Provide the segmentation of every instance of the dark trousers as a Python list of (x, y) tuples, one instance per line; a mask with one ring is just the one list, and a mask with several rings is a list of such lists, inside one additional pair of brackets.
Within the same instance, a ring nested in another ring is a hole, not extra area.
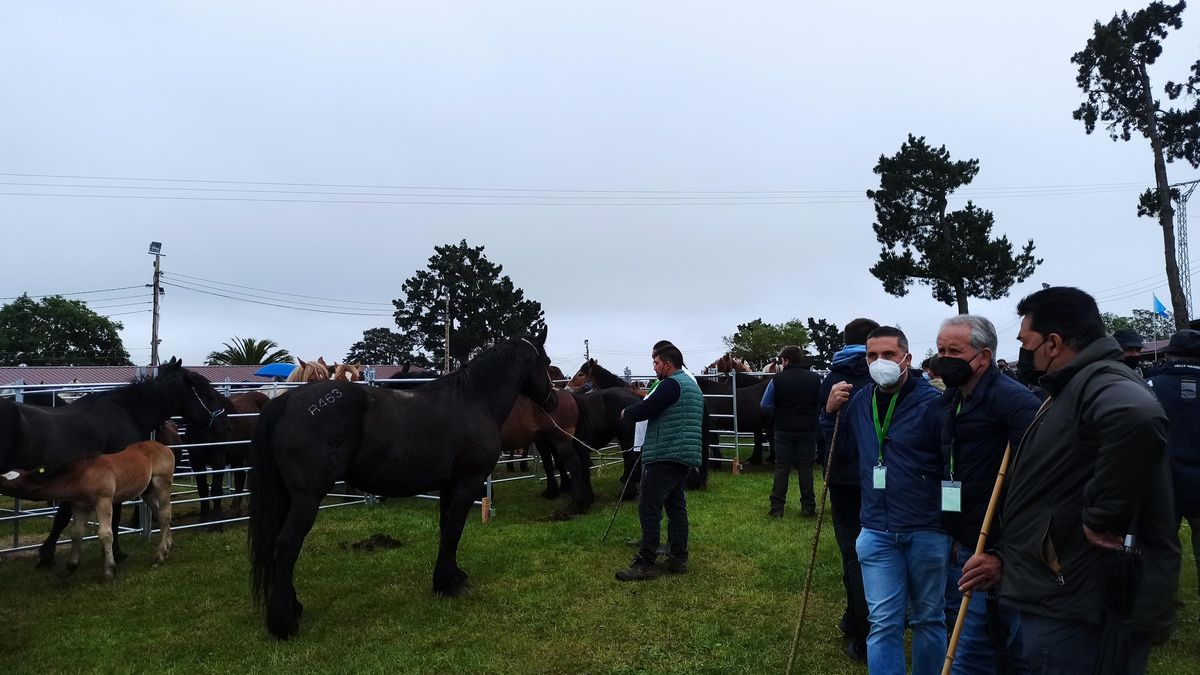
[(848, 637), (865, 639), (869, 632), (868, 609), (863, 585), (862, 572), (856, 549), (856, 541), (861, 530), (860, 521), (861, 495), (859, 486), (831, 484), (829, 488), (830, 510), (835, 537), (842, 557), (842, 577), (847, 599), (845, 614), (849, 631)]
[(660, 537), (661, 518), (665, 509), (667, 519), (668, 555), (681, 561), (688, 561), (688, 517), (686, 507), (685, 484), (689, 469), (686, 465), (673, 462), (652, 462), (644, 465), (640, 486), (639, 513), (642, 530), (642, 540), (638, 555), (642, 561), (651, 563), (656, 560)]
[[(1025, 653), (1033, 675), (1092, 675), (1101, 648), (1101, 628), (1077, 622), (1065, 621), (1022, 612), (1021, 621)], [(1131, 637), (1129, 662), (1118, 666), (1114, 672), (1124, 675), (1143, 675), (1146, 671), (1151, 642), (1150, 637), (1136, 634)]]
[(810, 512), (815, 511), (815, 499), (813, 485), (813, 472), (816, 432), (788, 432), (775, 430), (773, 445), (775, 457), (775, 468), (773, 488), (770, 498), (771, 507), (775, 510), (782, 510), (785, 505), (790, 475), (794, 467), (799, 473), (798, 483), (801, 495), (800, 499), (803, 510)]

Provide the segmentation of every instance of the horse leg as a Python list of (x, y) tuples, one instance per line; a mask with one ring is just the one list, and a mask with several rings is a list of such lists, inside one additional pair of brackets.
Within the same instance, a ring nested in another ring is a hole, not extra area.
[[(542, 493), (542, 496), (547, 499), (556, 499), (560, 493), (560, 489), (556, 475), (556, 466), (552, 447), (539, 440), (534, 442), (541, 459), (546, 477), (546, 487)], [(558, 467), (557, 471), (561, 471), (561, 467)]]
[[(122, 506), (120, 502), (111, 504), (112, 518), (111, 516), (112, 529), (114, 536), (112, 546), (113, 554), (115, 562), (120, 563), (127, 559), (127, 555), (121, 552), (119, 536), (115, 536), (120, 530), (120, 522)], [(138, 511), (136, 509), (132, 512), (135, 517)]]
[(278, 638), (285, 639), (298, 633), (299, 620), (304, 608), (297, 597), (294, 585), (294, 569), (304, 540), (315, 521), (320, 503), (320, 496), (291, 493), (292, 501), (276, 542), (274, 556), (274, 583), (267, 605), (267, 623), (269, 632)]
[[(240, 517), (242, 512), (242, 495), (245, 491), (245, 487), (247, 474), (245, 471), (238, 471), (233, 474), (234, 489), (236, 496), (232, 498), (231, 508), (234, 517)], [(244, 463), (235, 460), (231, 465), (232, 468), (239, 469), (244, 468)]]
[(75, 509), (74, 517), (71, 521), (71, 538), (72, 542), (71, 549), (67, 564), (67, 569), (69, 573), (73, 573), (78, 567), (81, 552), (82, 542), (86, 532), (87, 517), (88, 513), (85, 509)]
[[(210, 515), (214, 520), (219, 521), (223, 519), (223, 515), (221, 503), (221, 498), (224, 492), (225, 473), (215, 473), (211, 475), (210, 496), (214, 497), (210, 511)], [(225, 454), (222, 452), (217, 454), (212, 465), (213, 470), (222, 471), (226, 468), (226, 463)], [(222, 530), (221, 526), (217, 525), (215, 529)]]
[[(521, 456), (523, 460), (529, 457), (531, 453), (530, 452), (529, 446), (525, 446), (522, 450)], [(529, 472), (529, 463), (526, 461), (522, 461), (520, 464), (520, 470), (523, 472)]]
[(116, 564), (113, 553), (114, 528), (113, 521), (113, 504), (110, 498), (101, 497), (97, 500), (95, 511), (98, 524), (99, 539), (103, 547), (104, 555), (104, 564), (102, 580), (106, 582), (112, 581), (115, 574)]
[(71, 521), (72, 517), (72, 506), (70, 502), (61, 502), (58, 507), (53, 520), (51, 530), (39, 549), (39, 560), (36, 567), (40, 569), (54, 568), (55, 560), (55, 549), (59, 538), (64, 530)]
[(560, 456), (569, 458), (569, 470), (572, 476), (571, 500), (569, 506), (569, 511), (576, 513), (585, 513), (594, 501), (594, 495), (591, 483), (590, 466), (591, 459), (590, 450), (569, 440), (556, 446)]
[(435, 594), (447, 596), (456, 596), (469, 584), (467, 575), (457, 564), (457, 550), (469, 511), (472, 506), (486, 476), (470, 476), (456, 478), (440, 492), (440, 540), (439, 551), (433, 574), (433, 589)]
[(154, 510), (158, 519), (161, 532), (159, 545), (156, 553), (154, 565), (156, 567), (162, 564), (168, 556), (173, 546), (173, 539), (171, 533), (172, 510), (170, 498), (171, 478), (164, 476), (155, 476), (151, 478), (151, 483), (143, 498)]

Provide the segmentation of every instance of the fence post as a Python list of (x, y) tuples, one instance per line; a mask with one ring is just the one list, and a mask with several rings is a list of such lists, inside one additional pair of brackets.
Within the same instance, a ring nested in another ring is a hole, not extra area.
[(735, 454), (732, 471), (733, 475), (740, 475), (740, 428), (738, 422), (737, 372), (735, 371), (731, 373), (732, 383), (731, 387), (732, 397), (733, 430), (734, 446)]

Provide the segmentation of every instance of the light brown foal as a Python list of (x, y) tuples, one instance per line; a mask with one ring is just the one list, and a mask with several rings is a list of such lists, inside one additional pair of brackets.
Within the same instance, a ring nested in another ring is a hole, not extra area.
[(0, 475), (0, 492), (14, 497), (47, 501), (67, 501), (73, 504), (72, 547), (67, 569), (74, 571), (78, 566), (82, 542), (90, 513), (94, 513), (105, 555), (103, 580), (111, 582), (116, 568), (112, 547), (113, 540), (112, 519), (113, 505), (141, 496), (149, 507), (155, 510), (161, 530), (161, 535), (155, 558), (155, 566), (164, 562), (173, 545), (170, 529), (172, 515), (170, 496), (175, 463), (171, 448), (154, 441), (142, 441), (131, 445), (116, 453), (93, 456), (74, 462), (62, 470), (48, 474), (42, 469), (35, 471), (11, 471)]

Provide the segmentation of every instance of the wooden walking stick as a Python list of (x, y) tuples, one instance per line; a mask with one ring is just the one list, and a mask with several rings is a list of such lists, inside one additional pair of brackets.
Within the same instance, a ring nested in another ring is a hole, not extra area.
[(822, 495), (818, 508), (816, 528), (813, 539), (810, 560), (806, 575), (802, 604), (790, 647), (786, 674), (791, 675), (795, 670), (798, 647), (806, 615), (811, 586), (823, 520), (823, 515), (828, 494), (828, 478), (837, 441), (840, 424), (840, 410), (835, 419), (834, 429), (831, 436), (830, 445), (826, 459)]
[[(1010, 442), (1006, 448), (987, 509), (975, 551), (976, 555), (983, 553), (986, 545), (987, 540), (1009, 463), (1012, 449)], [(969, 603), (973, 592), (969, 590), (964, 592), (952, 634), (950, 638), (947, 653), (941, 675), (949, 675), (951, 670), (958, 642), (964, 623)]]

